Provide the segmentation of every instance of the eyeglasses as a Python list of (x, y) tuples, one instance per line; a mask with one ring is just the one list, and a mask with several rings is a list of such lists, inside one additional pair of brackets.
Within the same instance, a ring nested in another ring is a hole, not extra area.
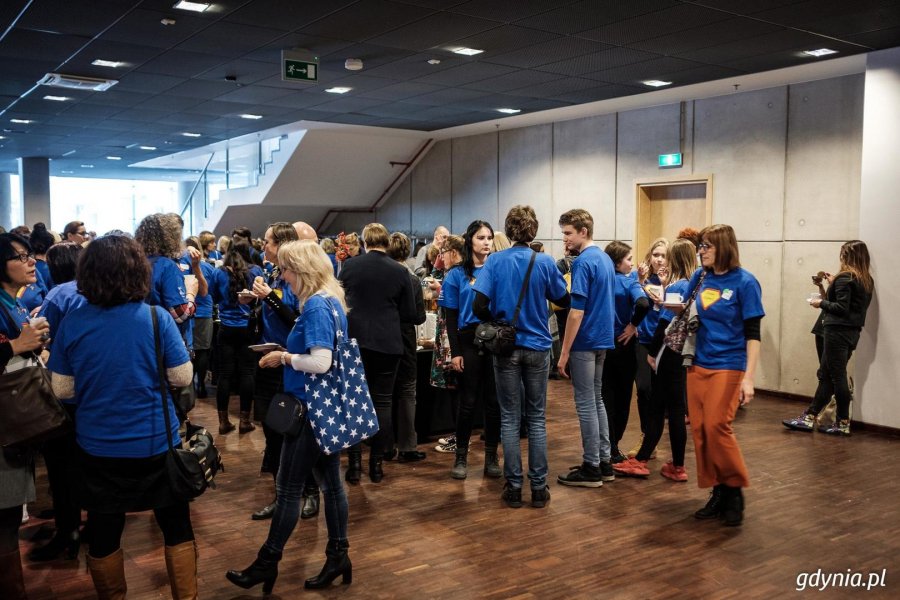
[(711, 248), (715, 248), (716, 247), (711, 244), (707, 243), (704, 242), (699, 245), (698, 248), (700, 251), (707, 250)]
[(7, 258), (7, 261), (10, 261), (18, 259), (20, 262), (25, 263), (29, 262), (29, 260), (35, 260), (35, 253), (20, 253), (22, 254), (17, 254)]

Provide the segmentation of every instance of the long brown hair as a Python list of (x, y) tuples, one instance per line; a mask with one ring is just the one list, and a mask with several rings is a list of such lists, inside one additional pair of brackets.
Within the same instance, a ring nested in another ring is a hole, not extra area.
[(867, 293), (871, 293), (874, 288), (874, 281), (870, 273), (870, 256), (866, 245), (863, 241), (857, 240), (852, 240), (843, 244), (840, 250), (840, 269), (841, 273), (848, 273), (853, 278), (857, 279), (861, 284)]
[(670, 283), (684, 279), (689, 279), (695, 270), (697, 265), (696, 254), (696, 248), (691, 240), (687, 238), (679, 238), (669, 247), (669, 251), (667, 257), (669, 272), (669, 281)]

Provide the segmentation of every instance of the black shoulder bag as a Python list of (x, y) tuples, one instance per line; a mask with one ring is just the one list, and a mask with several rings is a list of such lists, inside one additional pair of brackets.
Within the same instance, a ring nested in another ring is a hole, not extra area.
[(187, 422), (187, 450), (173, 447), (171, 436), (171, 421), (168, 409), (168, 389), (160, 337), (157, 313), (154, 306), (150, 306), (153, 326), (157, 365), (169, 452), (166, 459), (166, 466), (169, 483), (175, 496), (183, 500), (188, 500), (199, 496), (209, 487), (215, 488), (214, 479), (219, 470), (223, 468), (220, 455), (212, 436), (205, 428), (194, 426)]
[(511, 323), (497, 320), (481, 323), (477, 326), (475, 334), (475, 343), (481, 353), (487, 351), (500, 356), (508, 356), (512, 354), (515, 348), (516, 328), (515, 328), (522, 303), (526, 294), (537, 253), (532, 250), (532, 255), (528, 266)]

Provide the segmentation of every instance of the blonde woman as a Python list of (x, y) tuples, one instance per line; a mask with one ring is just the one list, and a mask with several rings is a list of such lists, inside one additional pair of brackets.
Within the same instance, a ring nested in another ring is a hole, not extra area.
[[(326, 588), (340, 575), (344, 584), (352, 581), (352, 567), (348, 554), (349, 543), (347, 537), (348, 503), (340, 476), (340, 452), (326, 455), (320, 450), (308, 420), (296, 437), (285, 436), (276, 485), (276, 507), (267, 539), (260, 549), (255, 561), (244, 571), (229, 571), (226, 576), (234, 584), (245, 589), (264, 583), (263, 593), (270, 594), (278, 574), (278, 563), (300, 516), (300, 506), (305, 483), (310, 473), (314, 474), (323, 492), (328, 539), (325, 564), (318, 576), (306, 580), (304, 587), (314, 589)], [(286, 242), (279, 247), (277, 258), (285, 280), (291, 287), (301, 307), (301, 313), (287, 339), (287, 351), (267, 353), (258, 363), (263, 368), (285, 367), (283, 388), (300, 402), (305, 402), (307, 374), (323, 374), (331, 368), (337, 324), (341, 330), (347, 331), (347, 306), (343, 289), (334, 276), (330, 261), (314, 240)]]
[(494, 236), (491, 249), (492, 253), (496, 253), (511, 247), (512, 245), (509, 239), (504, 232), (500, 231), (496, 231)]

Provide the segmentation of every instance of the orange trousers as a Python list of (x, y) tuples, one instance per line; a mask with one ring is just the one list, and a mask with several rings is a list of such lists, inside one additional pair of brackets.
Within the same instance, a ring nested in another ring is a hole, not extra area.
[(687, 369), (687, 395), (691, 430), (695, 448), (698, 486), (705, 489), (722, 483), (731, 487), (749, 487), (749, 479), (745, 463), (732, 427), (732, 423), (739, 405), (740, 386), (745, 372), (733, 370), (712, 370), (694, 366)]

